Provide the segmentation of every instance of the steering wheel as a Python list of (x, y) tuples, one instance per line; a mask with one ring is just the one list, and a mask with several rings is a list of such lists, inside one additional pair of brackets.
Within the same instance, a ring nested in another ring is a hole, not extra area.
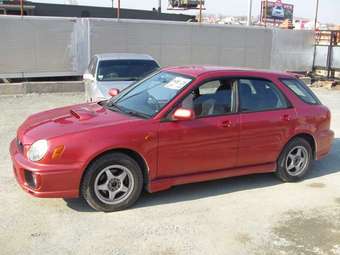
[(152, 102), (152, 106), (153, 106), (156, 108), (154, 109), (157, 113), (161, 108), (161, 106), (157, 99), (153, 96), (149, 94), (148, 97), (148, 101), (150, 98)]

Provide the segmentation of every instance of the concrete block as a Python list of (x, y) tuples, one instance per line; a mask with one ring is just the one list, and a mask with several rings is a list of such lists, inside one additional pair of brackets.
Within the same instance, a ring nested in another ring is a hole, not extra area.
[(0, 95), (6, 95), (21, 94), (25, 94), (26, 92), (26, 87), (21, 83), (17, 83), (15, 84), (0, 84)]
[(83, 82), (77, 81), (75, 82), (29, 82), (25, 83), (26, 89), (26, 93), (51, 93), (70, 92), (80, 92), (84, 91), (84, 86)]

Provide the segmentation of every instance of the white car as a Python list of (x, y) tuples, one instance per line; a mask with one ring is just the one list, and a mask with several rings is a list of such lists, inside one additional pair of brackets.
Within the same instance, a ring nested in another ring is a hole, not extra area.
[(151, 56), (143, 54), (119, 53), (114, 53), (110, 54), (102, 54), (94, 55), (91, 60), (88, 69), (83, 76), (85, 87), (85, 93), (86, 101), (89, 102), (105, 100), (110, 98), (109, 91), (111, 88), (115, 88), (119, 90), (122, 90), (147, 75), (155, 71), (159, 68), (159, 64)]
[(284, 12), (284, 8), (282, 6), (276, 5), (278, 6), (274, 6), (272, 10), (272, 16), (275, 18), (282, 18), (280, 19), (284, 18), (285, 14)]

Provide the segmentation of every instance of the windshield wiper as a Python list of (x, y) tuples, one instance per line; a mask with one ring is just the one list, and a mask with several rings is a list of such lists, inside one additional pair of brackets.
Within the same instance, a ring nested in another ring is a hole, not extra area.
[(124, 79), (127, 79), (125, 80), (132, 81), (136, 81), (140, 79), (137, 77), (128, 77)]
[(124, 112), (121, 108), (112, 102), (110, 102), (106, 104), (107, 107), (112, 110), (118, 112)]
[(150, 115), (135, 111), (130, 110), (126, 110), (125, 112), (124, 110), (124, 113), (134, 116), (143, 118), (147, 118), (146, 119), (151, 117)]
[(126, 109), (124, 109), (120, 107), (112, 102), (109, 103), (105, 105), (111, 110), (122, 113), (139, 117), (145, 118), (149, 118), (151, 117), (150, 115), (135, 111)]

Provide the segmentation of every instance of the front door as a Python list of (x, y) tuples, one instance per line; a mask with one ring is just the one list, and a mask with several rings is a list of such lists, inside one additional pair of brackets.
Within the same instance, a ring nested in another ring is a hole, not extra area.
[(223, 79), (217, 79), (205, 82), (189, 94), (185, 98), (181, 103), (180, 107), (194, 110), (196, 116), (194, 120), (180, 121), (168, 121), (160, 123), (159, 132), (159, 145), (158, 178), (164, 177), (177, 176), (191, 174), (196, 174), (211, 171), (231, 168), (236, 165), (239, 136), (239, 116), (236, 112), (235, 96), (236, 94), (236, 84), (233, 80)]

